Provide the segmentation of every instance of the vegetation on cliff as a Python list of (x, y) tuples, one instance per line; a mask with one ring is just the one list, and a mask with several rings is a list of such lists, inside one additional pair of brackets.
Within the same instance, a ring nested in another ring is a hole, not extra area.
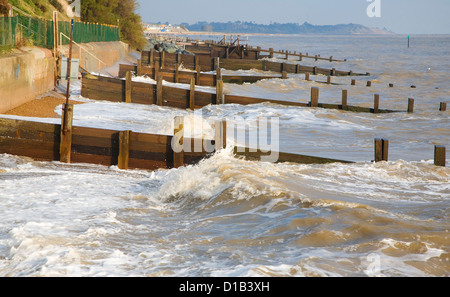
[[(142, 49), (147, 43), (144, 35), (141, 18), (136, 12), (138, 5), (137, 0), (81, 0), (81, 21), (95, 23), (114, 25), (120, 25), (121, 40), (138, 49)], [(73, 1), (49, 0), (7, 0), (11, 4), (25, 13), (34, 17), (42, 17), (46, 19), (51, 19), (54, 11), (58, 11), (59, 20), (66, 21), (70, 19), (65, 12), (67, 6), (67, 2), (71, 3)]]
[(141, 18), (138, 14), (135, 13), (138, 6), (137, 0), (83, 0), (81, 7), (81, 20), (87, 22), (93, 22), (120, 26), (121, 37), (123, 41), (129, 44), (136, 49), (142, 49), (147, 43), (144, 35)]

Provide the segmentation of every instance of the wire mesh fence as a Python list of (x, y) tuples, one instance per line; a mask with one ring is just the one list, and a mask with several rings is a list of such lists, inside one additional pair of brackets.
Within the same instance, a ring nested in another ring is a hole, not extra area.
[[(16, 46), (21, 40), (25, 39), (33, 45), (48, 48), (53, 48), (55, 44), (54, 21), (22, 16), (15, 16), (13, 17), (0, 17), (0, 50), (10, 49)], [(107, 41), (120, 41), (120, 32), (119, 27), (115, 26), (91, 23), (74, 22), (74, 41), (78, 43), (98, 42)], [(71, 26), (71, 22), (58, 21), (58, 31), (70, 37)], [(62, 37), (58, 44), (68, 44), (70, 41)]]

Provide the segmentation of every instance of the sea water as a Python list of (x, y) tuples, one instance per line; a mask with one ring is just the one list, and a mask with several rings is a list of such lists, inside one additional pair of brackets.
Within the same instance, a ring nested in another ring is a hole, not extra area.
[[(448, 112), (439, 112), (439, 103), (450, 100), (448, 83), (450, 36), (413, 36), (410, 49), (402, 36), (250, 36), (250, 44), (267, 48), (283, 49), (348, 60), (343, 62), (305, 60), (299, 63), (293, 56), (289, 62), (372, 74), (368, 77), (357, 77), (357, 86), (350, 86), (350, 77), (333, 78), (334, 85), (321, 84), (327, 77), (311, 76), (312, 82), (306, 82), (302, 74), (290, 74), (287, 80), (270, 79), (251, 84), (225, 86), (225, 93), (307, 103), (311, 86), (320, 86), (320, 103), (339, 103), (342, 89), (349, 91), (348, 105), (371, 107), (374, 92), (380, 94), (380, 108), (402, 110), (393, 114), (367, 114), (334, 110), (279, 106), (274, 104), (208, 106), (197, 112), (164, 107), (94, 101), (80, 96), (79, 83), (73, 83), (72, 98), (87, 102), (74, 108), (74, 125), (170, 135), (173, 130), (173, 117), (182, 115), (191, 126), (201, 125), (201, 136), (212, 136), (214, 121), (224, 118), (231, 122), (238, 117), (254, 123), (261, 117), (279, 118), (279, 151), (354, 161), (348, 164), (311, 165), (249, 161), (234, 157), (230, 147), (195, 165), (169, 170), (120, 170), (116, 167), (38, 161), (11, 155), (0, 155), (0, 276), (450, 276), (450, 169), (433, 165), (434, 144), (450, 146), (450, 124)], [(373, 138), (385, 138), (390, 140), (389, 162), (373, 163)], [(405, 113), (408, 98), (415, 98), (415, 113)], [(57, 123), (60, 119), (29, 119)], [(372, 87), (366, 87), (366, 80), (372, 80)]]

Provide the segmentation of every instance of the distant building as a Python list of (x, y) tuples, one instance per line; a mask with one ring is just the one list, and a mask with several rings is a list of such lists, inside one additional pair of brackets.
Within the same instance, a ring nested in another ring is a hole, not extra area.
[(153, 24), (143, 23), (144, 33), (151, 34), (167, 32), (168, 34), (169, 32), (180, 33), (187, 32), (188, 30), (183, 25), (177, 26), (179, 25), (165, 24)]

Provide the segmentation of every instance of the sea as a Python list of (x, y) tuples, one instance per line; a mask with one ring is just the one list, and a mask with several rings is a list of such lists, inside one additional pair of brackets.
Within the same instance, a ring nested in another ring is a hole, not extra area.
[[(0, 276), (13, 277), (335, 277), (450, 277), (450, 180), (449, 155), (447, 151), (447, 167), (434, 166), (434, 147), (439, 144), (450, 148), (450, 126), (449, 111), (439, 111), (441, 101), (450, 103), (450, 35), (423, 35), (411, 36), (409, 49), (406, 35), (363, 36), (279, 35), (250, 35), (249, 45), (346, 60), (342, 63), (292, 57), (287, 62), (278, 54), (272, 60), (370, 74), (356, 77), (332, 77), (332, 84), (325, 84), (327, 77), (313, 74), (307, 82), (303, 74), (289, 74), (287, 79), (267, 79), (251, 84), (225, 84), (224, 93), (288, 101), (309, 102), (311, 87), (320, 87), (320, 103), (340, 103), (342, 90), (348, 90), (348, 105), (373, 107), (374, 94), (380, 94), (380, 109), (399, 110), (397, 113), (360, 113), (330, 109), (284, 106), (268, 103), (248, 105), (209, 105), (196, 112), (166, 107), (98, 101), (81, 97), (79, 81), (72, 81), (70, 98), (86, 102), (75, 106), (74, 125), (89, 127), (164, 134), (172, 133), (174, 116), (182, 116), (193, 125), (201, 125), (202, 136), (212, 135), (215, 121), (222, 119), (232, 122), (242, 118), (250, 129), (257, 129), (260, 118), (277, 119), (279, 151), (350, 161), (351, 163), (312, 164), (276, 163), (235, 157), (231, 147), (221, 150), (197, 164), (169, 170), (120, 170), (115, 166), (108, 167), (89, 164), (64, 164), (57, 162), (41, 162), (14, 155), (0, 154)], [(374, 141), (377, 137), (389, 140), (389, 161), (374, 162)], [(60, 123), (59, 119), (43, 119), (1, 115), (1, 117)], [(227, 71), (223, 73), (263, 74), (262, 70)], [(406, 113), (409, 98), (414, 98), (414, 113)], [(211, 35), (198, 38), (219, 40), (223, 38)], [(149, 81), (141, 76), (133, 80)], [(351, 79), (356, 79), (356, 86), (351, 86)]]

